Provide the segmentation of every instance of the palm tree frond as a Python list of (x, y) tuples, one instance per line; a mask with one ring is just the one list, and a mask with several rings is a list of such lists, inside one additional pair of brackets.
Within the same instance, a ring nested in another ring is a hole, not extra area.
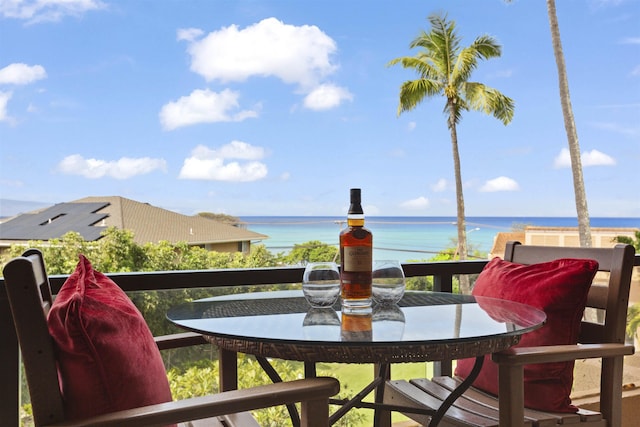
[(484, 35), (476, 38), (469, 48), (473, 48), (482, 59), (489, 59), (495, 57), (500, 57), (502, 52), (502, 48), (498, 43), (496, 39), (488, 35)]
[(477, 58), (477, 53), (472, 47), (468, 47), (461, 50), (457, 58), (451, 74), (451, 83), (457, 86), (464, 82), (468, 81), (473, 71), (477, 66), (478, 63)]
[(428, 35), (432, 42), (431, 52), (433, 57), (437, 58), (437, 62), (441, 71), (445, 75), (450, 76), (457, 56), (460, 49), (461, 38), (457, 34), (455, 27), (455, 21), (447, 21), (447, 15), (432, 14), (428, 17), (432, 27), (431, 31)]
[(469, 102), (469, 108), (477, 111), (481, 111), (486, 114), (491, 115), (500, 120), (506, 125), (512, 120), (514, 114), (515, 106), (514, 100), (506, 96), (496, 89), (492, 88), (480, 83), (474, 82), (467, 82), (463, 87), (464, 97)]
[(407, 81), (402, 84), (400, 91), (400, 100), (398, 110), (398, 115), (405, 111), (409, 111), (416, 107), (424, 98), (436, 95), (442, 91), (442, 85), (436, 81), (425, 79), (419, 79), (417, 80)]
[(418, 55), (414, 57), (402, 57), (396, 58), (388, 63), (387, 66), (392, 66), (398, 64), (402, 65), (404, 69), (405, 68), (411, 68), (417, 71), (420, 77), (421, 78), (432, 79), (437, 78), (438, 74), (438, 70), (433, 66), (432, 62), (429, 57), (423, 57)]

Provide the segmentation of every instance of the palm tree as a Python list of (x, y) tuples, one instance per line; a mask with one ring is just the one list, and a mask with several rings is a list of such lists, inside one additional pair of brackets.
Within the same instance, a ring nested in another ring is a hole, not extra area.
[[(514, 115), (514, 101), (497, 90), (481, 83), (469, 81), (480, 60), (501, 56), (501, 46), (492, 37), (485, 35), (477, 37), (469, 47), (460, 47), (461, 38), (456, 34), (455, 21), (448, 21), (446, 15), (433, 14), (428, 17), (431, 27), (430, 33), (423, 31), (410, 43), (410, 48), (421, 49), (415, 56), (395, 58), (388, 65), (400, 64), (405, 68), (412, 68), (419, 74), (419, 79), (406, 81), (401, 85), (398, 115), (413, 109), (426, 98), (444, 96), (446, 101), (444, 111), (447, 118), (447, 125), (450, 131), (453, 154), (456, 192), (458, 246), (457, 251), (461, 260), (467, 259), (467, 244), (464, 203), (458, 142), (456, 127), (460, 121), (464, 111), (475, 110), (490, 114), (507, 125)], [(461, 287), (464, 293), (469, 291), (468, 281), (465, 276), (461, 276)]]
[(577, 214), (580, 245), (584, 247), (591, 247), (592, 241), (591, 236), (590, 223), (583, 177), (579, 143), (570, 99), (567, 75), (560, 35), (555, 4), (555, 0), (547, 0), (547, 8), (553, 47), (557, 69), (559, 85), (560, 98), (571, 161), (574, 187), (574, 192)]

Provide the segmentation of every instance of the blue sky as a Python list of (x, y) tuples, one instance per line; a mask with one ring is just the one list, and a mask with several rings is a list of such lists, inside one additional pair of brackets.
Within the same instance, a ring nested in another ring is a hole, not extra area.
[[(411, 112), (396, 115), (400, 83), (417, 77), (412, 71), (385, 65), (395, 57), (415, 55), (408, 43), (428, 26), (427, 15), (444, 11), (456, 24), (465, 46), (484, 33), (494, 36), (503, 47), (502, 57), (481, 62), (471, 78), (495, 88), (516, 101), (515, 119), (508, 126), (479, 112), (466, 112), (458, 129), (467, 216), (575, 216), (575, 204), (546, 7), (544, 1), (380, 1), (340, 0), (218, 1), (0, 0), (0, 198), (53, 204), (90, 196), (122, 196), (186, 214), (208, 211), (240, 215), (344, 215), (348, 206), (349, 187), (362, 187), (366, 215), (453, 216), (456, 212), (450, 137), (442, 111), (444, 98), (428, 99)], [(639, 217), (638, 171), (640, 147), (640, 0), (559, 0), (557, 8), (574, 112), (581, 147), (589, 210), (592, 216)]]

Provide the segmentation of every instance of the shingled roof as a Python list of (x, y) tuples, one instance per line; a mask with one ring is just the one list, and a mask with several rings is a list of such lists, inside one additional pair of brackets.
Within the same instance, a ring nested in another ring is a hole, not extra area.
[(200, 216), (188, 216), (118, 196), (109, 197), (88, 197), (71, 202), (58, 204), (46, 209), (22, 215), (0, 224), (0, 240), (48, 240), (52, 238), (60, 237), (69, 231), (77, 231), (88, 241), (97, 240), (103, 230), (111, 226), (121, 229), (131, 230), (134, 234), (134, 242), (141, 244), (151, 242), (168, 241), (172, 243), (185, 242), (191, 245), (198, 245), (265, 240), (268, 236)]

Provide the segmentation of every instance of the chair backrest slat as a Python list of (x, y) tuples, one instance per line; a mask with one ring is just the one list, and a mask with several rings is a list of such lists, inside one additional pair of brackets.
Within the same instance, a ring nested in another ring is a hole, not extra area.
[(605, 310), (607, 309), (609, 291), (609, 287), (607, 284), (603, 284), (593, 283), (590, 289), (588, 296), (587, 303), (587, 307)]
[(54, 345), (48, 330), (46, 316), (52, 302), (51, 291), (41, 252), (34, 250), (29, 250), (21, 257), (15, 258), (8, 263), (3, 270), (4, 282), (19, 342), (32, 404), (35, 426), (64, 421), (64, 410), (59, 386), (55, 355)]
[(595, 259), (599, 265), (599, 271), (609, 273), (608, 283), (604, 284), (598, 283), (591, 286), (587, 301), (587, 307), (604, 310), (604, 317), (597, 323), (583, 320), (579, 342), (584, 343), (624, 343), (625, 338), (626, 316), (629, 299), (629, 293), (634, 261), (635, 251), (631, 245), (619, 244), (612, 248), (549, 247), (545, 246), (522, 245), (517, 242), (508, 242), (505, 252), (505, 260), (523, 264), (530, 264), (550, 261), (561, 258), (572, 258)]

